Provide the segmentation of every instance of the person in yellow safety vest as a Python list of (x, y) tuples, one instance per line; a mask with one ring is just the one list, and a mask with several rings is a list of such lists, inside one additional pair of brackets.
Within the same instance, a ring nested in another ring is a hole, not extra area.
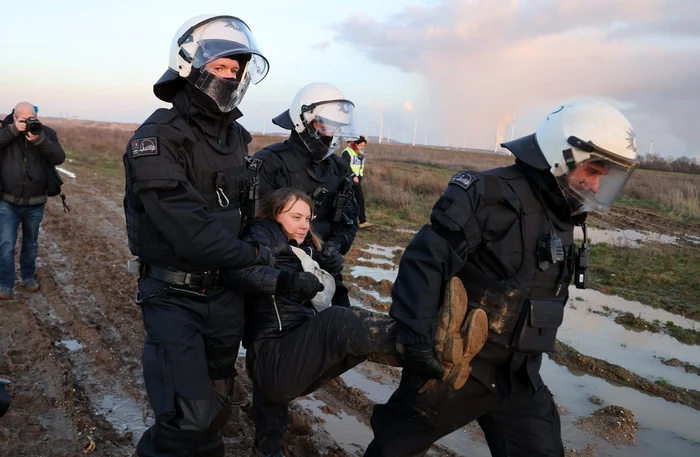
[(353, 189), (356, 200), (359, 207), (359, 228), (368, 228), (374, 225), (366, 221), (366, 217), (364, 196), (361, 184), (364, 175), (365, 161), (365, 149), (367, 142), (366, 137), (360, 136), (357, 140), (350, 142), (346, 149), (342, 153), (342, 158), (348, 162), (354, 175), (353, 178)]

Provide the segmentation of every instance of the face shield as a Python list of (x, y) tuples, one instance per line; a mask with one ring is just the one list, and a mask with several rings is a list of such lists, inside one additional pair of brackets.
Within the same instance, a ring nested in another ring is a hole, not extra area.
[[(238, 19), (227, 17), (208, 22), (195, 31), (185, 36), (181, 44), (180, 51), (186, 59), (191, 61), (192, 67), (187, 80), (213, 100), (222, 112), (230, 112), (240, 103), (249, 86), (260, 82), (267, 74), (269, 67), (247, 25)], [(226, 72), (226, 78), (218, 74), (215, 68), (220, 62), (227, 70), (234, 69), (233, 73)], [(233, 59), (238, 65), (228, 60), (228, 59)], [(216, 61), (223, 58), (227, 59), (222, 61)]]
[(320, 162), (338, 150), (343, 141), (352, 140), (358, 138), (354, 112), (354, 104), (346, 99), (324, 101), (302, 106), (301, 115), (305, 128), (300, 137), (312, 155), (315, 161)]
[[(555, 175), (563, 194), (572, 208), (572, 215), (587, 212), (607, 213), (622, 190), (638, 164), (636, 161), (621, 157), (599, 148), (590, 142), (585, 143), (574, 137), (570, 137), (569, 143), (586, 149), (573, 153), (570, 149), (563, 152), (567, 167), (567, 172)], [(575, 156), (582, 157), (588, 157), (584, 160), (575, 160)]]

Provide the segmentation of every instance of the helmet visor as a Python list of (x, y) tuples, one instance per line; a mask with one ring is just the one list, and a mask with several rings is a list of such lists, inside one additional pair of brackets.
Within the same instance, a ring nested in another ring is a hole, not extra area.
[(244, 22), (234, 18), (226, 17), (209, 22), (202, 26), (201, 32), (192, 34), (185, 39), (181, 49), (191, 52), (192, 66), (200, 69), (213, 60), (224, 57), (232, 58), (238, 60), (241, 65), (241, 69), (245, 69), (248, 74), (241, 74), (238, 79), (242, 81), (247, 77), (252, 84), (257, 84), (266, 76), (269, 69), (269, 65), (259, 48), (250, 30)]
[(359, 138), (356, 125), (354, 111), (354, 104), (347, 100), (331, 100), (302, 106), (302, 115), (306, 128), (307, 135), (301, 135), (316, 160), (323, 160), (335, 152), (341, 145), (344, 140), (351, 140)]
[(601, 157), (594, 157), (577, 165), (566, 173), (557, 177), (557, 181), (564, 195), (571, 206), (573, 215), (585, 212), (607, 213), (622, 190), (635, 169), (637, 164), (626, 166)]

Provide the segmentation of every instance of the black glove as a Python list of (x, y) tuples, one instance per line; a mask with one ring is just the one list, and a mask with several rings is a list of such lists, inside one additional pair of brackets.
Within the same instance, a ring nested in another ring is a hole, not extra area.
[(340, 252), (340, 244), (336, 241), (330, 240), (325, 242), (318, 258), (317, 261), (320, 267), (332, 275), (336, 274), (342, 271), (344, 260)]
[(324, 285), (320, 282), (314, 274), (309, 272), (296, 272), (290, 275), (287, 271), (281, 271), (278, 277), (276, 289), (276, 294), (293, 294), (300, 297), (305, 301), (310, 300), (319, 292), (325, 289)]
[(272, 251), (268, 247), (263, 245), (256, 241), (251, 243), (256, 249), (257, 254), (252, 264), (253, 265), (257, 265), (276, 266), (276, 259)]
[(403, 370), (408, 374), (418, 376), (425, 378), (430, 378), (441, 379), (445, 371), (441, 362), (436, 358), (433, 345), (423, 344), (416, 344), (418, 345), (404, 346), (403, 361)]
[(332, 306), (351, 307), (348, 294), (348, 290), (341, 281), (336, 280), (335, 285), (336, 283), (336, 290), (331, 302)]

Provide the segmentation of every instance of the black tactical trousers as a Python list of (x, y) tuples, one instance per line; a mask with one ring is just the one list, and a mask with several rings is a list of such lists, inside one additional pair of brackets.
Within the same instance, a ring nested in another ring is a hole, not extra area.
[(150, 402), (157, 422), (145, 432), (137, 445), (137, 455), (141, 457), (224, 457), (224, 447), (220, 434), (231, 412), (230, 397), (233, 391), (235, 371), (234, 366), (242, 333), (243, 315), (243, 301), (230, 290), (211, 291), (208, 299), (201, 301), (167, 292), (161, 293), (168, 284), (149, 278), (143, 278), (138, 286), (142, 300), (142, 315), (147, 335), (142, 358), (145, 382)]
[(259, 452), (270, 452), (281, 448), (287, 421), (288, 402), (312, 392), (328, 381), (347, 371), (367, 359), (379, 361), (389, 360), (398, 361), (395, 343), (396, 324), (390, 317), (361, 309), (331, 306), (293, 331), (278, 338), (269, 338), (257, 341), (247, 355), (248, 368), (253, 382), (253, 417), (256, 428), (256, 440)]
[(492, 457), (564, 457), (564, 449), (561, 437), (560, 418), (551, 394), (545, 385), (534, 391), (520, 381), (513, 378), (513, 394), (502, 399), (471, 376), (462, 389), (456, 391), (444, 386), (428, 393), (417, 394), (425, 381), (415, 377), (403, 377), (399, 387), (386, 404), (375, 405), (371, 419), (374, 436), (363, 457), (423, 457), (434, 442), (476, 419), (485, 434)]
[(365, 201), (364, 195), (362, 187), (362, 183), (363, 177), (359, 177), (359, 183), (353, 183), (352, 187), (356, 201), (358, 205), (359, 209), (359, 216), (358, 214), (359, 223), (361, 224), (366, 222)]

